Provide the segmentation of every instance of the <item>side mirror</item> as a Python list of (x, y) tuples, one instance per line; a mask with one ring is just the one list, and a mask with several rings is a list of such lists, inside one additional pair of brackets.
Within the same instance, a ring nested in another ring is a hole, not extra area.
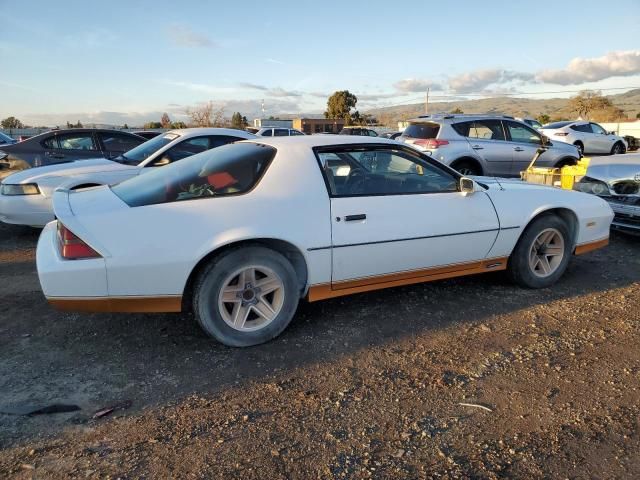
[(462, 194), (466, 196), (472, 194), (476, 191), (476, 187), (475, 182), (471, 179), (467, 177), (461, 177), (459, 181), (459, 189)]
[(609, 130), (608, 135), (614, 135), (617, 133), (614, 131), (610, 131)]
[(168, 164), (172, 162), (168, 156), (164, 156), (159, 159), (153, 162), (152, 166), (154, 166), (156, 167), (168, 165)]
[(551, 141), (549, 137), (545, 135), (542, 135), (541, 138), (541, 143), (543, 147), (546, 147), (551, 145)]

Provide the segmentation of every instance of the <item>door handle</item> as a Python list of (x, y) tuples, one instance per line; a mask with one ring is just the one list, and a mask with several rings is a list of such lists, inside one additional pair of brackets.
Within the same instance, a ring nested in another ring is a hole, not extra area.
[(50, 157), (59, 159), (64, 158), (64, 154), (52, 152), (45, 152), (46, 155)]
[(346, 215), (344, 218), (345, 221), (350, 221), (365, 220), (366, 218), (366, 214), (357, 214), (353, 215)]
[(513, 149), (517, 152), (521, 152), (525, 150), (524, 149), (520, 147), (516, 147)]
[(483, 147), (479, 145), (474, 145), (473, 144), (472, 149), (477, 150), (481, 150), (485, 147)]

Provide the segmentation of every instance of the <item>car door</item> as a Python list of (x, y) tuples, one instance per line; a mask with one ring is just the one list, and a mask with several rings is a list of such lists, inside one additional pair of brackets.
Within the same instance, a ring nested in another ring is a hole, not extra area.
[(466, 196), (457, 191), (458, 176), (454, 173), (410, 148), (368, 144), (364, 146), (323, 147), (316, 150), (329, 189), (332, 221), (332, 289), (385, 283), (394, 278), (416, 278), (434, 272), (457, 271), (465, 269), (484, 259), (492, 246), (498, 231), (497, 215), (487, 195), (481, 192)]
[[(542, 145), (542, 139), (540, 134), (533, 129), (521, 123), (508, 120), (502, 122), (505, 124), (509, 140), (512, 146), (512, 156), (511, 175), (517, 176), (528, 167), (537, 151)], [(551, 155), (546, 152), (539, 157), (540, 164), (545, 161), (545, 154), (548, 158)]]
[(460, 129), (464, 129), (463, 134), (467, 139), (471, 147), (484, 161), (487, 168), (486, 175), (507, 176), (511, 173), (512, 155), (513, 146), (507, 141), (503, 126), (501, 120), (491, 119), (481, 119), (460, 124), (456, 124), (456, 130), (460, 133)]
[(78, 160), (103, 157), (102, 153), (97, 146), (96, 139), (91, 131), (83, 131), (79, 132), (74, 132), (58, 133), (44, 140), (42, 146), (45, 148), (43, 165), (68, 162)]
[(98, 132), (97, 135), (100, 141), (102, 150), (105, 157), (109, 159), (115, 158), (139, 145), (145, 141), (144, 139), (137, 139), (133, 136), (127, 135), (115, 131), (113, 132)]
[(589, 151), (593, 153), (610, 153), (615, 142), (615, 137), (611, 135), (608, 135), (605, 129), (599, 125), (595, 123), (590, 123), (589, 125), (593, 133), (592, 138), (593, 149)]

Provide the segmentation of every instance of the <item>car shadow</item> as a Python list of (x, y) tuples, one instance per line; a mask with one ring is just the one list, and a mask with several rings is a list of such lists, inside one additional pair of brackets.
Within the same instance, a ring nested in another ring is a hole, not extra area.
[[(206, 337), (188, 314), (82, 314), (57, 312), (48, 305), (40, 292), (27, 289), (9, 294), (0, 293), (0, 391), (5, 392), (2, 402), (77, 403), (82, 412), (44, 417), (11, 417), (0, 414), (0, 446), (6, 446), (45, 433), (53, 433), (70, 424), (87, 422), (93, 412), (107, 405), (125, 400), (133, 401), (132, 414), (146, 407), (166, 404), (193, 394), (206, 394), (283, 374), (297, 375), (302, 367), (324, 362), (334, 362), (364, 349), (387, 345), (459, 324), (473, 325), (490, 321), (493, 316), (516, 312), (560, 300), (578, 300), (582, 295), (625, 287), (639, 280), (638, 239), (614, 233), (608, 248), (574, 259), (562, 280), (552, 288), (537, 290), (522, 289), (511, 284), (504, 273), (495, 273), (383, 290), (309, 304), (302, 301), (289, 328), (279, 337), (264, 345), (242, 349), (225, 347)], [(0, 262), (0, 286), (19, 271), (10, 271)], [(24, 261), (17, 268), (31, 271), (34, 264)], [(0, 238), (0, 252), (6, 253), (6, 239)], [(32, 233), (26, 233), (24, 239), (32, 241)]]

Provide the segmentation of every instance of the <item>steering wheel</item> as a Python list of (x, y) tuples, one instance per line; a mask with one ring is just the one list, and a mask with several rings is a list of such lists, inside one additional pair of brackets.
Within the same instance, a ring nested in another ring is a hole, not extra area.
[(352, 168), (349, 173), (345, 182), (345, 190), (350, 193), (364, 193), (364, 189), (366, 174), (365, 170), (362, 168)]

